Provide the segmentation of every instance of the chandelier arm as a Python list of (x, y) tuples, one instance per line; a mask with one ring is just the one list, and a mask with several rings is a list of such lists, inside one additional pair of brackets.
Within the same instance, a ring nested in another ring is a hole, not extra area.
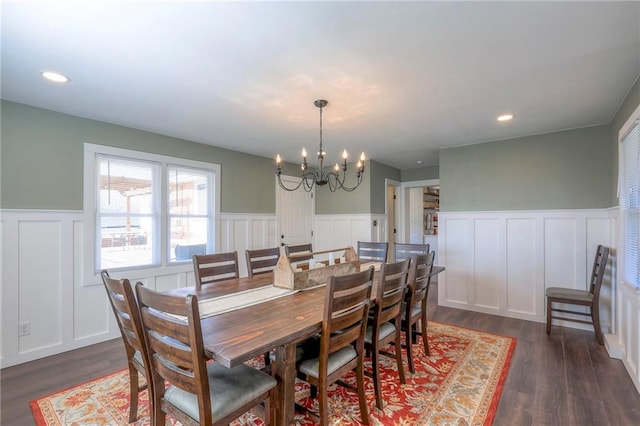
[(333, 192), (340, 188), (340, 183), (338, 179), (336, 174), (332, 172), (331, 172), (327, 174), (327, 180), (330, 191)]
[[(311, 175), (312, 178), (314, 174), (312, 172), (306, 173), (303, 174), (299, 183), (293, 187), (288, 187), (282, 182), (281, 177), (281, 173), (276, 172), (279, 186), (284, 190), (292, 192), (298, 189), (305, 183), (305, 189), (308, 193), (310, 191), (306, 189), (306, 185), (309, 183), (307, 181)], [(312, 188), (313, 184), (311, 184)]]
[(361, 184), (363, 177), (361, 173), (358, 173), (357, 178), (357, 180), (355, 186), (351, 187), (344, 185), (344, 183), (346, 179), (343, 179), (342, 184), (341, 182), (340, 188), (347, 192), (351, 192), (355, 190)]
[(306, 173), (301, 181), (304, 183), (303, 189), (307, 192), (311, 192), (315, 184), (315, 181), (316, 177), (315, 173)]
[(278, 175), (277, 178), (279, 186), (284, 190), (292, 192), (297, 190), (302, 185), (302, 181), (296, 185), (297, 186), (291, 188), (286, 186), (282, 181), (280, 175)]

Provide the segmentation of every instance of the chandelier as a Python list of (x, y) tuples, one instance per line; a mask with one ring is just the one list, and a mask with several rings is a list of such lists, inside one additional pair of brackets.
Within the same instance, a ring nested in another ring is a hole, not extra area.
[(302, 149), (302, 153), (303, 161), (301, 165), (301, 180), (295, 187), (288, 187), (281, 181), (281, 168), (282, 160), (279, 154), (276, 157), (276, 173), (279, 186), (283, 189), (289, 191), (294, 191), (302, 186), (305, 191), (309, 192), (313, 189), (314, 185), (319, 186), (327, 185), (332, 193), (339, 189), (349, 192), (353, 191), (361, 184), (365, 168), (365, 158), (364, 151), (361, 155), (359, 160), (356, 165), (356, 182), (354, 186), (350, 187), (345, 185), (348, 153), (346, 149), (342, 153), (343, 162), (341, 167), (336, 163), (333, 170), (325, 170), (323, 165), (326, 153), (323, 149), (322, 130), (322, 112), (324, 107), (328, 104), (328, 100), (315, 100), (314, 105), (320, 109), (320, 143), (318, 153), (319, 166), (315, 171), (308, 170), (307, 153), (305, 148)]

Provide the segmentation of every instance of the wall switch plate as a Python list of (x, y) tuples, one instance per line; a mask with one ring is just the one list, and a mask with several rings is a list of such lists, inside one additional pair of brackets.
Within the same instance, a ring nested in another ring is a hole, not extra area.
[(23, 322), (19, 324), (19, 336), (25, 336), (30, 334), (30, 322)]

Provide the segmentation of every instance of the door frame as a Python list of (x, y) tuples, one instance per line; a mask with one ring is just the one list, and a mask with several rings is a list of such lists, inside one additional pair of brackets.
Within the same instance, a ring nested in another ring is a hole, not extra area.
[[(394, 248), (392, 247), (397, 235), (399, 234), (402, 223), (400, 220), (401, 209), (398, 209), (399, 205), (401, 208), (400, 197), (401, 182), (390, 178), (385, 178), (385, 215), (387, 224), (386, 237), (387, 241), (389, 244), (389, 252), (393, 253)], [(389, 200), (389, 187), (393, 187), (396, 199), (394, 204), (393, 200)], [(394, 222), (393, 224), (389, 219), (389, 210), (391, 205), (393, 205), (394, 211), (393, 210)], [(396, 234), (392, 233), (394, 228), (396, 229)], [(400, 226), (395, 226), (397, 224)]]
[(402, 182), (401, 184), (400, 205), (401, 203), (401, 234), (403, 239), (408, 240), (409, 236), (409, 226), (408, 226), (410, 218), (409, 217), (409, 198), (407, 195), (410, 188), (422, 187), (435, 185), (439, 185), (440, 181), (439, 179), (429, 179), (425, 180)]

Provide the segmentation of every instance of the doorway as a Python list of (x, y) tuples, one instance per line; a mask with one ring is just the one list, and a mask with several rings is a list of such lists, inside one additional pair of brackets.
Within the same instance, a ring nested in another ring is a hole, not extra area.
[(439, 188), (439, 179), (406, 182), (402, 182), (402, 223), (401, 238), (410, 243), (426, 243), (430, 244), (431, 249), (436, 251), (436, 258), (438, 251), (437, 252), (438, 233), (437, 228), (438, 224), (439, 202), (440, 195)]
[[(395, 243), (399, 238), (398, 234), (400, 229), (401, 209), (400, 199), (399, 195), (401, 183), (390, 179), (386, 179), (386, 208), (387, 227), (386, 231), (388, 246), (388, 261), (394, 261), (393, 253), (395, 253)], [(399, 242), (402, 242), (401, 237)]]

